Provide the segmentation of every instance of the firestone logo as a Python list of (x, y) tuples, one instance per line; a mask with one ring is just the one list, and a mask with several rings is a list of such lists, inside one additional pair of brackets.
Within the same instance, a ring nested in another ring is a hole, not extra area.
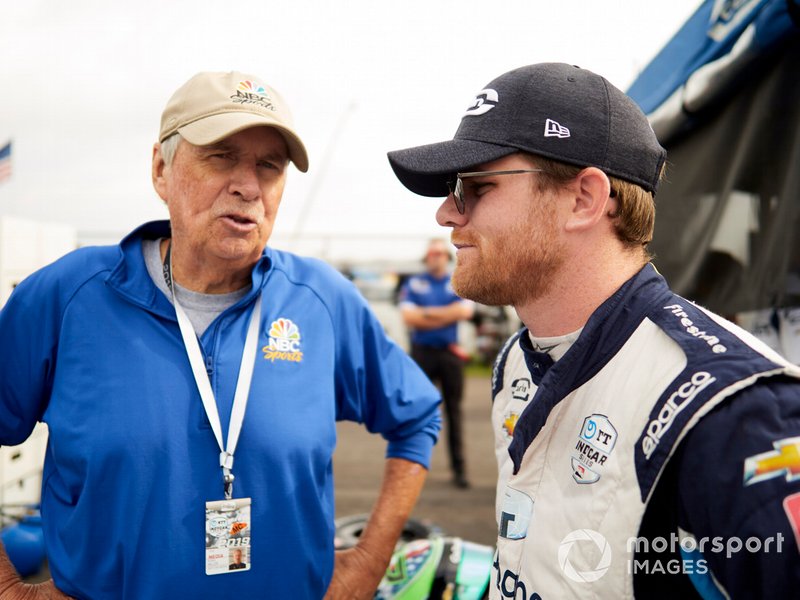
[(720, 342), (719, 338), (704, 331), (699, 329), (688, 316), (681, 305), (675, 304), (664, 307), (664, 309), (669, 311), (675, 316), (680, 318), (680, 324), (685, 328), (686, 332), (696, 338), (706, 342), (713, 353), (717, 354), (727, 352), (727, 348)]

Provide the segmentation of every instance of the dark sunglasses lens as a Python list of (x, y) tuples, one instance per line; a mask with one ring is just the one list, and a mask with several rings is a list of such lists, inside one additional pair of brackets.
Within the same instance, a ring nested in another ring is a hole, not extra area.
[(454, 200), (457, 209), (459, 213), (463, 215), (465, 211), (465, 203), (463, 197), (463, 185), (460, 177), (456, 182), (454, 191), (453, 192)]

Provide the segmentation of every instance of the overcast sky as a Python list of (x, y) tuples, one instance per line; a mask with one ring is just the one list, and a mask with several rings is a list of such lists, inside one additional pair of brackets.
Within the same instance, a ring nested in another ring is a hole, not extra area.
[[(393, 177), (385, 151), (452, 138), (462, 113), (478, 91), (495, 76), (521, 65), (546, 61), (564, 61), (598, 72), (623, 90), (693, 12), (701, 0), (654, 2), (636, 0), (492, 1), (484, 0), (324, 1), (150, 0), (113, 3), (107, 0), (30, 0), (5, 3), (0, 35), (0, 145), (13, 138), (13, 177), (0, 185), (0, 213), (75, 225), (83, 240), (113, 241), (146, 220), (166, 218), (166, 211), (150, 183), (150, 157), (163, 107), (172, 92), (198, 70), (233, 70), (255, 74), (280, 91), (293, 109), (296, 127), (309, 151), (311, 168), (305, 175), (292, 168), (274, 236), (275, 245), (335, 258), (350, 251), (374, 255), (419, 253), (425, 237), (446, 233), (433, 221), (438, 200), (415, 197)], [(364, 240), (358, 248), (340, 243), (345, 236)], [(304, 246), (294, 238), (309, 238)]]

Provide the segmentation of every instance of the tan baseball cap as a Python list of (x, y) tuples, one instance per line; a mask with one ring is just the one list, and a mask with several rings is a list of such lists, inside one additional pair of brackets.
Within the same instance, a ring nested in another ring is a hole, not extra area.
[(231, 135), (248, 128), (258, 126), (272, 126), (282, 134), (287, 144), (290, 158), (299, 170), (305, 173), (308, 169), (308, 157), (303, 143), (293, 128), (292, 118), (288, 107), (276, 90), (262, 83), (259, 77), (238, 72), (202, 72), (195, 75), (176, 91), (168, 102), (162, 115), (159, 137), (159, 143), (177, 131), (189, 143), (200, 146), (213, 144)]

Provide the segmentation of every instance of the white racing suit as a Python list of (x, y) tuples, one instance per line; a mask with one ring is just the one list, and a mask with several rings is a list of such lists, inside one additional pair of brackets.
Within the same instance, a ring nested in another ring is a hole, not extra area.
[[(654, 566), (635, 562), (642, 543), (660, 545), (662, 540), (637, 540), (645, 513), (666, 467), (687, 435), (707, 414), (723, 403), (737, 404), (743, 389), (758, 390), (766, 380), (781, 379), (798, 399), (797, 369), (744, 331), (672, 293), (652, 266), (648, 265), (594, 312), (578, 339), (561, 359), (554, 363), (547, 354), (534, 352), (526, 329), (511, 338), (499, 355), (494, 370), (492, 419), (499, 470), (496, 510), (499, 536), (489, 596), (494, 599), (633, 598), (635, 575)], [(715, 576), (713, 561), (679, 563), (681, 572), (704, 597), (725, 597), (702, 591), (710, 585), (717, 593), (730, 594)], [(693, 550), (692, 533), (676, 527), (664, 541), (679, 549), (683, 558), (705, 561), (702, 554), (687, 555), (683, 550)], [(747, 466), (737, 461), (732, 469), (743, 469), (741, 485), (748, 494), (759, 487), (758, 481), (747, 480)], [(784, 517), (784, 548), (796, 554), (788, 521)], [(772, 485), (781, 485), (785, 478), (770, 475)], [(795, 421), (787, 438), (800, 435)], [(709, 468), (721, 457), (708, 456)], [(677, 489), (664, 490), (675, 501)], [(708, 545), (706, 555), (720, 550)]]

